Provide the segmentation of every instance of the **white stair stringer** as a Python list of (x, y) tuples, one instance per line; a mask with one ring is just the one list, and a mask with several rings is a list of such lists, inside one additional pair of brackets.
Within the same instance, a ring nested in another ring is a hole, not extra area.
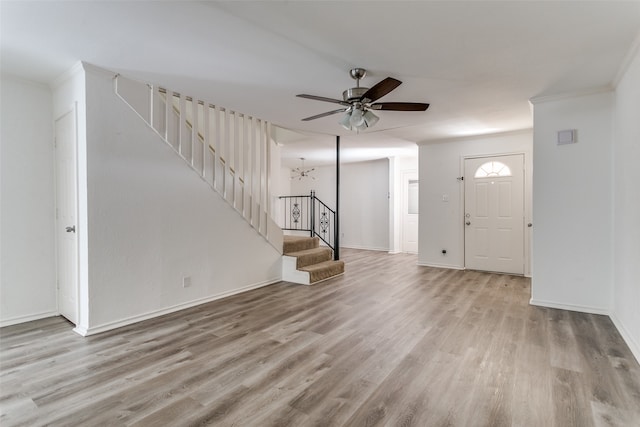
[(310, 279), (310, 273), (305, 271), (297, 270), (297, 258), (292, 256), (282, 255), (282, 280), (294, 283), (309, 285), (311, 284)]
[(182, 158), (189, 167), (228, 203), (261, 235), (277, 250), (282, 254), (283, 232), (271, 216), (270, 167), (271, 123), (236, 112), (159, 87), (117, 75), (114, 80), (116, 94), (167, 144)]

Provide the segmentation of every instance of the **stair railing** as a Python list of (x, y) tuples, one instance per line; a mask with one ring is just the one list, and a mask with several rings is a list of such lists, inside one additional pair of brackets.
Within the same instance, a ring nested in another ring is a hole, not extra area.
[(152, 130), (182, 158), (197, 174), (250, 224), (277, 249), (282, 250), (282, 232), (272, 219), (271, 192), (271, 124), (266, 121), (237, 112), (157, 86), (116, 75), (114, 87), (117, 95), (150, 126)]
[(339, 240), (336, 218), (336, 212), (315, 196), (315, 191), (312, 190), (310, 195), (288, 196), (279, 196), (282, 204), (284, 217), (281, 226), (282, 230), (308, 232), (311, 238), (316, 236), (333, 251), (335, 261), (339, 259), (339, 251), (336, 250)]

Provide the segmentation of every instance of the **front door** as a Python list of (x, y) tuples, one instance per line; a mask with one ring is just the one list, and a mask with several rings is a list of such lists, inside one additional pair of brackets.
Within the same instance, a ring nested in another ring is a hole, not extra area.
[(464, 232), (465, 240), (465, 267), (469, 269), (517, 274), (524, 274), (524, 154), (465, 159), (464, 168), (465, 198)]
[(55, 123), (56, 157), (56, 217), (58, 308), (60, 314), (77, 325), (77, 214), (76, 151), (76, 129), (75, 108), (59, 118)]

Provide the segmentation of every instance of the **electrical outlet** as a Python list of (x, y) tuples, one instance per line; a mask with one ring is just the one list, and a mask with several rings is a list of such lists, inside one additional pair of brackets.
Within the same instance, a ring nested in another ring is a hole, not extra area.
[(191, 276), (184, 276), (182, 282), (183, 288), (186, 288), (191, 286)]

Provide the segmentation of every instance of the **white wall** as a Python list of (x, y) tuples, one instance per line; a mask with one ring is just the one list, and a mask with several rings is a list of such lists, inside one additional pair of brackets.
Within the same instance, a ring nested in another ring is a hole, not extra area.
[[(456, 179), (463, 175), (463, 159), (467, 156), (488, 156), (509, 153), (525, 153), (525, 222), (529, 222), (531, 205), (532, 137), (531, 131), (517, 132), (471, 137), (432, 143), (419, 144), (419, 217), (420, 223), (418, 264), (451, 268), (464, 268), (464, 231), (463, 227), (464, 191), (464, 184)], [(529, 253), (529, 229), (525, 228), (525, 261)], [(525, 262), (525, 275), (531, 275), (530, 266)], [(448, 195), (450, 201), (442, 202), (442, 195)], [(442, 249), (446, 249), (446, 256), (441, 253)]]
[(613, 151), (614, 219), (613, 249), (614, 253), (614, 288), (612, 318), (634, 353), (636, 358), (640, 361), (640, 206), (640, 166), (640, 49), (637, 49), (630, 65), (616, 89), (615, 98), (614, 142)]
[[(534, 180), (533, 233), (534, 273), (532, 283), (532, 304), (607, 314), (612, 304), (612, 180), (611, 176), (612, 154), (612, 93), (606, 92), (566, 98), (534, 101)], [(577, 129), (577, 144), (556, 146), (557, 130)]]
[(54, 214), (55, 205), (54, 190), (54, 159), (52, 105), (52, 94), (48, 87), (11, 76), (3, 75), (1, 79), (1, 204), (0, 325), (4, 326), (57, 314)]
[[(87, 70), (87, 128), (89, 263), (89, 323), (86, 333), (94, 333), (275, 281), (280, 277), (280, 254), (248, 224), (202, 180), (123, 103), (114, 94), (111, 78), (93, 70)], [(185, 276), (191, 277), (191, 286), (184, 288), (182, 282)]]
[(341, 239), (341, 246), (345, 247), (363, 249), (389, 251), (389, 163), (387, 158), (379, 160), (344, 164), (341, 170), (341, 201), (340, 208), (342, 213), (340, 221)]
[[(389, 171), (388, 158), (371, 161), (341, 164), (340, 191), (340, 246), (352, 248), (389, 251)], [(336, 184), (335, 175), (336, 169), (335, 166), (317, 167), (312, 174), (316, 179), (291, 180), (291, 195), (308, 195), (312, 189), (316, 191), (316, 196), (331, 208), (335, 209), (335, 198)]]

